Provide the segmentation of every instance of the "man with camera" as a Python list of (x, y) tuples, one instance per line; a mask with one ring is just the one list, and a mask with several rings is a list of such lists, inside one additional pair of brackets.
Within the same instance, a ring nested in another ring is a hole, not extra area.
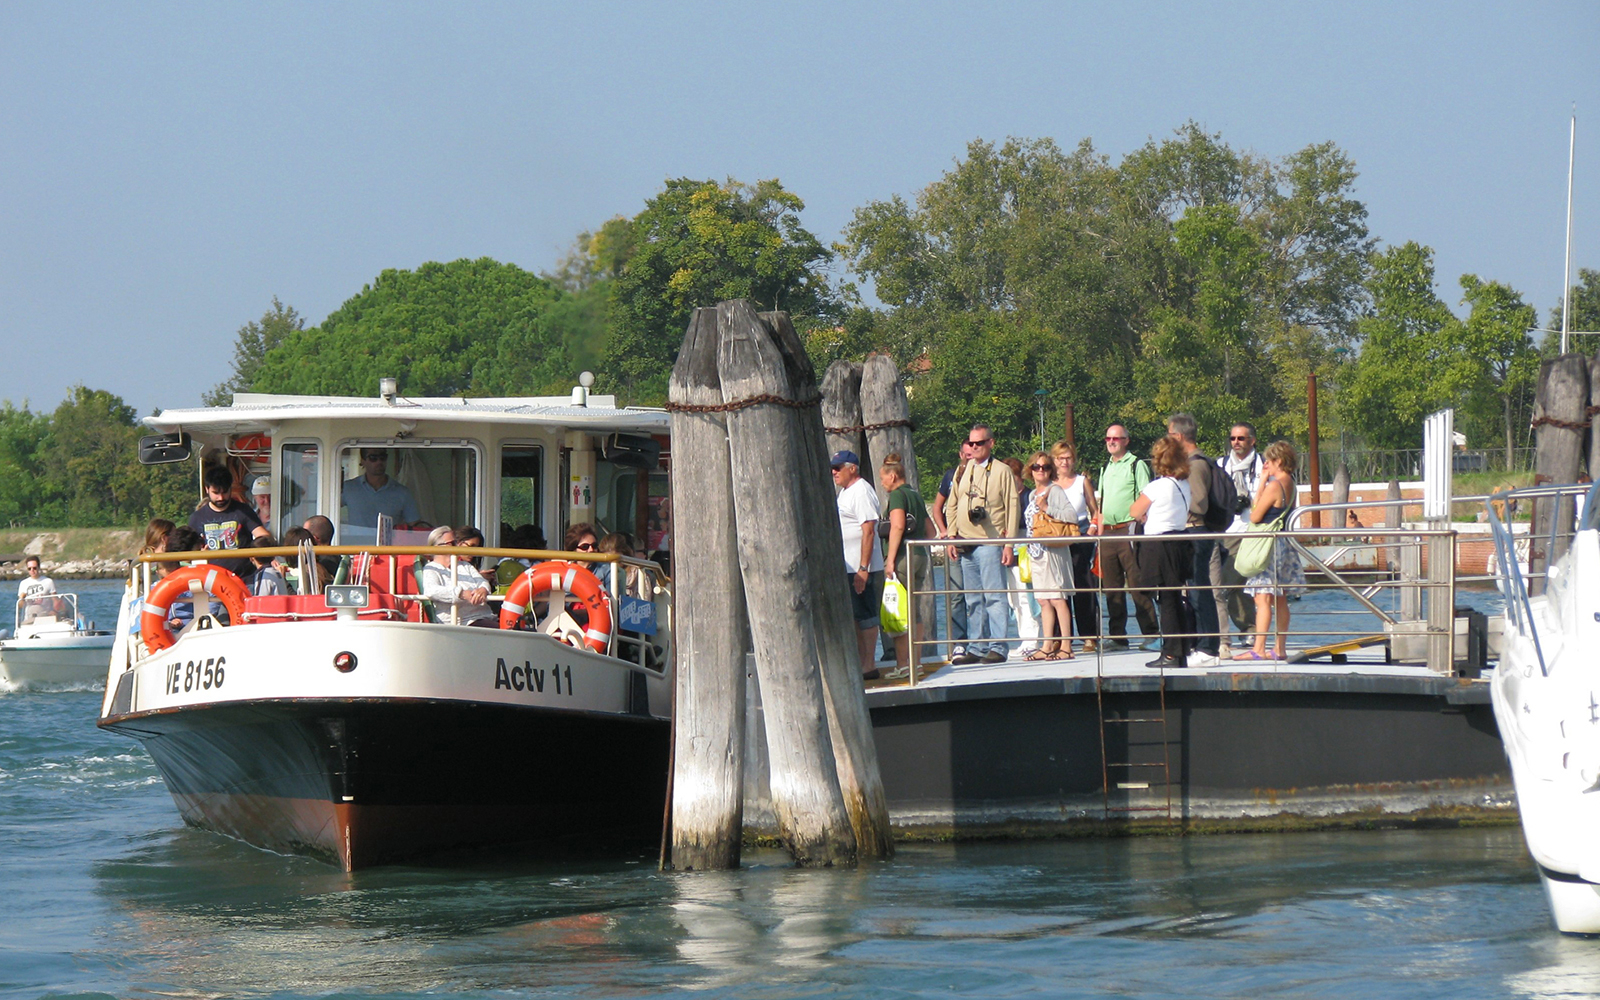
[[(1255, 449), (1256, 435), (1253, 425), (1240, 421), (1231, 427), (1229, 437), (1229, 452), (1216, 460), (1218, 465), (1233, 481), (1237, 497), (1233, 520), (1226, 530), (1231, 534), (1244, 532), (1249, 524), (1249, 513), (1262, 476), (1263, 459)], [(1244, 578), (1234, 569), (1234, 557), (1238, 548), (1238, 541), (1230, 540), (1214, 547), (1210, 559), (1210, 580), (1217, 598), (1219, 623), (1226, 616), (1243, 637), (1242, 648), (1247, 648), (1253, 641), (1255, 610), (1252, 598), (1243, 592)], [(1218, 657), (1226, 659), (1231, 655), (1231, 643), (1225, 629)]]
[(967, 646), (965, 652), (952, 658), (952, 664), (997, 663), (1007, 660), (1008, 576), (1005, 571), (1015, 557), (1011, 545), (961, 545), (959, 540), (1006, 538), (1017, 536), (1020, 515), (1018, 491), (1010, 468), (993, 459), (993, 434), (987, 426), (972, 427), (966, 442), (968, 458), (953, 483), (943, 511), (949, 535), (958, 542), (949, 548), (949, 556), (959, 562), (965, 585), (974, 588), (964, 595), (967, 614)]

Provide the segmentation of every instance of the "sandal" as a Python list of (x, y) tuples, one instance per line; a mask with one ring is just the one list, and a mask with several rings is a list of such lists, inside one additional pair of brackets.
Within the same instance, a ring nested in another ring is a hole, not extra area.
[(1032, 651), (1023, 657), (1023, 661), (1040, 661), (1049, 660), (1054, 658), (1052, 654), (1047, 653), (1041, 649)]
[(1059, 660), (1071, 660), (1075, 658), (1070, 646), (1048, 655), (1047, 659), (1054, 661)]
[(1234, 655), (1231, 659), (1235, 661), (1267, 661), (1271, 658), (1257, 653), (1253, 649)]

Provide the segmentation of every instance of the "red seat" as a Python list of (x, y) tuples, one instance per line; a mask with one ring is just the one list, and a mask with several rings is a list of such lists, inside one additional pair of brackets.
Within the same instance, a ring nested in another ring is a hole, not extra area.
[[(336, 613), (326, 605), (322, 595), (247, 596), (243, 618), (245, 622), (266, 624), (306, 620), (331, 620)], [(365, 620), (401, 620), (409, 617), (392, 595), (375, 589), (370, 592), (370, 606), (358, 612), (358, 618)]]

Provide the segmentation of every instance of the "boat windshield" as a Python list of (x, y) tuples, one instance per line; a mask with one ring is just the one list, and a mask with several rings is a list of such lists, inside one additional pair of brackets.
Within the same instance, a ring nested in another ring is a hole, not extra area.
[(275, 536), (280, 539), (288, 529), (301, 525), (317, 512), (318, 492), (318, 444), (309, 442), (290, 442), (283, 445), (280, 456), (281, 477), (283, 484), (280, 489), (281, 512), (277, 524), (273, 529)]
[(35, 595), (19, 600), (16, 610), (16, 627), (32, 624), (63, 623), (74, 624), (77, 618), (76, 595), (68, 593)]
[(375, 542), (378, 517), (386, 514), (394, 520), (394, 544), (421, 544), (434, 526), (474, 524), (477, 514), (477, 453), (470, 447), (372, 445), (345, 447), (340, 454), (340, 512), (337, 541), (346, 545)]

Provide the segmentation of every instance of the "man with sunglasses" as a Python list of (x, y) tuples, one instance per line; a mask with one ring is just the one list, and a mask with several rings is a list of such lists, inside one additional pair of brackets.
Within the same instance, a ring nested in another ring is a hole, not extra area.
[[(1229, 452), (1216, 462), (1232, 480), (1239, 499), (1239, 507), (1227, 529), (1229, 533), (1241, 533), (1247, 530), (1250, 509), (1262, 476), (1263, 458), (1255, 449), (1256, 435), (1253, 425), (1242, 421), (1233, 425), (1229, 435)], [(1217, 597), (1219, 622), (1224, 614), (1243, 637), (1246, 649), (1253, 642), (1255, 610), (1252, 598), (1243, 593), (1244, 578), (1233, 567), (1238, 545), (1237, 541), (1226, 541), (1213, 548), (1210, 561), (1210, 579)], [(1231, 655), (1232, 644), (1225, 630), (1218, 657), (1225, 659)]]
[[(942, 513), (953, 540), (1009, 538), (1017, 535), (1020, 513), (1015, 476), (1007, 465), (992, 459), (993, 436), (989, 428), (979, 424), (970, 430), (967, 441), (969, 458), (951, 488)], [(965, 654), (951, 658), (954, 665), (1004, 662), (1008, 657), (1007, 633), (1009, 604), (1006, 592), (1010, 579), (1005, 570), (1015, 558), (1011, 545), (953, 545), (949, 548), (950, 558), (959, 561), (965, 584), (974, 588), (965, 594), (968, 640)]]
[(340, 503), (348, 509), (343, 523), (347, 540), (352, 533), (347, 529), (354, 528), (375, 533), (379, 516), (386, 514), (391, 517), (396, 525), (407, 525), (422, 519), (417, 504), (409, 489), (388, 475), (389, 451), (382, 448), (361, 448), (358, 454), (363, 475), (342, 482)]
[(1139, 582), (1136, 554), (1131, 539), (1136, 526), (1130, 512), (1131, 506), (1151, 479), (1149, 465), (1129, 450), (1130, 436), (1124, 425), (1112, 424), (1106, 430), (1104, 443), (1110, 458), (1100, 475), (1102, 525), (1100, 532), (1105, 538), (1100, 544), (1101, 581), (1108, 612), (1108, 644), (1110, 648), (1128, 648), (1126, 595), (1132, 596), (1139, 628), (1146, 638), (1144, 648), (1155, 649), (1159, 647), (1159, 632), (1153, 603), (1148, 592), (1132, 588)]

